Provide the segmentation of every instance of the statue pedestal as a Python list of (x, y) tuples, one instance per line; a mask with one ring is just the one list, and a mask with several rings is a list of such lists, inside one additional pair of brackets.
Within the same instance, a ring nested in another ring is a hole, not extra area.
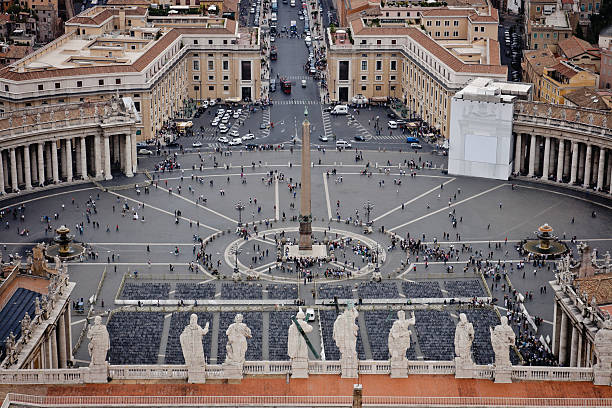
[(201, 366), (197, 367), (187, 367), (188, 369), (188, 383), (205, 383), (206, 381), (206, 373), (205, 366)]
[(229, 364), (225, 363), (222, 365), (223, 369), (223, 378), (230, 379), (242, 379), (243, 377), (243, 367), (242, 365), (234, 364)]
[(495, 383), (512, 383), (511, 372), (512, 374), (512, 367), (511, 365), (509, 366), (496, 366), (494, 370)]
[(108, 383), (109, 369), (108, 363), (104, 363), (106, 364), (102, 364), (90, 365), (85, 374), (85, 383)]
[(291, 361), (291, 378), (309, 378), (308, 369), (308, 361), (305, 359), (295, 359)]
[(402, 360), (398, 361), (391, 361), (390, 363), (391, 367), (390, 376), (392, 378), (407, 378), (408, 376), (408, 361), (406, 360)]
[(463, 359), (459, 357), (455, 357), (455, 378), (473, 378), (473, 369), (474, 365), (473, 361), (467, 359)]
[(612, 374), (612, 370), (599, 369), (598, 366), (601, 364), (596, 364), (594, 367), (594, 379), (593, 381), (594, 385), (600, 385), (609, 386), (612, 384), (611, 380)]
[(358, 378), (358, 359), (341, 359), (341, 378)]

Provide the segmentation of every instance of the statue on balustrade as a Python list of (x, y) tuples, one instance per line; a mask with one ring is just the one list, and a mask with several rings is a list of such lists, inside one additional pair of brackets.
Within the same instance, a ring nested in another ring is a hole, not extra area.
[(226, 347), (226, 364), (239, 365), (244, 365), (246, 353), (248, 345), (246, 339), (252, 337), (251, 331), (245, 323), (243, 323), (243, 315), (238, 313), (235, 317), (234, 323), (231, 324), (226, 331), (226, 333), (228, 340)]
[[(294, 321), (292, 322), (288, 330), (288, 354), (292, 362), (297, 361), (307, 361), (308, 357), (308, 347), (306, 341)], [(300, 308), (296, 316), (297, 323), (301, 328), (304, 333), (308, 333), (312, 331), (313, 327), (304, 321), (305, 315), (301, 308)]]
[(21, 322), (21, 339), (24, 344), (31, 338), (31, 317), (30, 319), (29, 313), (26, 312), (24, 317)]
[(474, 338), (474, 331), (473, 324), (467, 320), (466, 314), (461, 312), (459, 322), (456, 327), (455, 338), (454, 340), (455, 352), (459, 360), (463, 363), (473, 363), (471, 349)]
[(407, 350), (410, 348), (411, 342), (411, 332), (408, 327), (415, 324), (416, 320), (413, 313), (411, 318), (407, 320), (405, 317), (405, 311), (401, 310), (397, 312), (398, 319), (393, 324), (388, 336), (388, 348), (391, 362), (400, 362), (407, 361), (406, 354)]
[(106, 357), (107, 353), (110, 348), (110, 341), (108, 332), (106, 326), (102, 324), (102, 320), (100, 316), (96, 316), (94, 319), (94, 325), (89, 328), (87, 335), (87, 337), (90, 341), (88, 346), (88, 350), (91, 357), (90, 367), (106, 365)]
[(594, 352), (597, 360), (596, 367), (599, 370), (604, 370), (608, 371), (612, 370), (612, 320), (609, 319), (604, 320), (602, 328), (598, 330), (594, 338)]
[(355, 320), (358, 316), (358, 311), (353, 307), (348, 307), (343, 313), (339, 315), (334, 323), (333, 330), (333, 337), (338, 348), (341, 354), (341, 360), (357, 360), (356, 344), (359, 326), (355, 322)]
[(203, 336), (207, 334), (209, 330), (209, 323), (208, 321), (203, 329), (198, 323), (198, 317), (195, 313), (190, 315), (190, 323), (184, 329), (180, 336), (180, 342), (185, 362), (188, 367), (204, 367), (206, 362), (203, 347), (202, 340)]
[(512, 328), (508, 324), (508, 318), (504, 315), (501, 319), (501, 324), (492, 329), (490, 328), (492, 346), (495, 356), (495, 365), (498, 367), (504, 367), (511, 366), (511, 362), (509, 356), (510, 347), (515, 344), (515, 334)]

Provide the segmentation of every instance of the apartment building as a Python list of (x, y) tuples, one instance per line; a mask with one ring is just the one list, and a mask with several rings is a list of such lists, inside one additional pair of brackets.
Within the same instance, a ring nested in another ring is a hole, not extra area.
[(559, 56), (569, 61), (578, 66), (592, 71), (596, 73), (600, 73), (601, 53), (598, 47), (592, 45), (586, 41), (574, 36), (572, 36), (567, 39), (563, 40), (558, 43), (557, 52)]
[(224, 100), (259, 99), (261, 94), (259, 30), (239, 27), (234, 20), (215, 17), (185, 15), (150, 17), (147, 8), (138, 6), (111, 5), (90, 8), (65, 23), (66, 34), (10, 66), (0, 72), (0, 111), (7, 112), (28, 107), (69, 103), (106, 101), (117, 94), (121, 97), (131, 97), (142, 118), (136, 134), (139, 140), (152, 138), (167, 121), (181, 116), (185, 106), (195, 100), (220, 99)]
[(334, 33), (328, 30), (330, 45), (328, 56), (329, 64), (329, 74), (328, 83), (331, 101), (348, 101), (356, 94), (363, 94), (374, 102), (382, 102), (394, 97), (403, 100), (412, 115), (420, 116), (448, 138), (450, 100), (455, 93), (475, 77), (485, 77), (504, 82), (507, 76), (507, 67), (500, 64), (499, 45), (497, 41), (485, 38), (472, 43), (465, 41), (445, 46), (420, 29), (412, 26), (368, 26), (362, 18), (355, 18), (350, 22), (353, 44), (349, 41), (340, 41), (341, 29)]
[(565, 11), (556, 9), (555, 11), (541, 19), (529, 20), (527, 23), (527, 30), (526, 34), (527, 44), (527, 48), (532, 49), (542, 49), (548, 46), (556, 45), (561, 41), (570, 37), (573, 31), (569, 13)]
[(426, 10), (422, 12), (422, 23), (428, 35), (436, 40), (447, 41), (454, 41), (461, 40), (470, 42), (486, 39), (497, 40), (499, 19), (497, 9), (491, 8), (489, 13), (485, 14), (478, 14), (473, 8), (440, 8), (436, 9)]
[(610, 89), (612, 86), (612, 47), (607, 49), (601, 49), (601, 54), (600, 77), (600, 88), (605, 89)]
[(567, 61), (559, 61), (555, 66), (544, 68), (542, 83), (540, 101), (556, 104), (564, 104), (565, 100), (564, 95), (582, 88), (596, 88), (598, 85), (598, 76), (591, 72), (577, 66)]
[(544, 70), (545, 68), (555, 66), (559, 60), (548, 47), (541, 50), (528, 50), (524, 51), (522, 64), (523, 82), (528, 83), (534, 84), (533, 95), (534, 100), (542, 101), (542, 91)]

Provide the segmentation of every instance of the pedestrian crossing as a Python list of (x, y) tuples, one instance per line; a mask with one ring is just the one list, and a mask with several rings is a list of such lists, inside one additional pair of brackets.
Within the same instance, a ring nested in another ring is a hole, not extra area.
[(397, 141), (406, 142), (407, 135), (398, 134), (400, 135), (398, 135), (389, 135), (371, 136), (372, 141), (373, 140), (390, 141)]
[(299, 80), (299, 81), (303, 80), (307, 80), (311, 78), (312, 77), (306, 76), (285, 76), (287, 77), (282, 77), (284, 78), (291, 81), (295, 80)]
[(269, 126), (265, 129), (260, 129), (258, 138), (266, 138), (268, 137), (270, 133), (270, 129), (269, 125), (270, 121), (270, 110), (269, 108), (263, 111), (262, 123), (264, 123), (268, 125)]
[(349, 116), (348, 124), (351, 128), (352, 127), (367, 140), (368, 140), (372, 139), (372, 135), (359, 121), (355, 120), (352, 120)]
[(289, 100), (272, 100), (271, 102), (275, 105), (311, 105), (320, 104), (320, 101), (316, 100), (295, 100), (291, 99)]

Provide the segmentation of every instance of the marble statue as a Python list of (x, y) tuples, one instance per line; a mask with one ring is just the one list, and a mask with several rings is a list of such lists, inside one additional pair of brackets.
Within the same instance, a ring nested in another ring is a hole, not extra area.
[(575, 120), (575, 122), (580, 122), (581, 118), (581, 116), (580, 111), (576, 111)]
[(55, 114), (53, 110), (51, 110), (49, 114), (49, 119), (52, 124), (54, 121), (54, 116)]
[[(308, 347), (306, 342), (295, 323), (293, 321), (288, 330), (288, 354), (292, 362), (295, 360), (307, 361), (308, 357)], [(304, 321), (305, 315), (301, 308), (300, 308), (296, 316), (296, 320), (304, 333), (308, 333), (312, 331), (313, 327)]]
[(608, 117), (604, 116), (602, 122), (602, 128), (606, 129), (608, 127), (607, 124), (607, 118)]
[(94, 115), (96, 118), (99, 114), (99, 109), (97, 104), (95, 104), (94, 107)]
[(69, 120), (70, 115), (70, 111), (69, 113), (68, 109), (65, 109), (64, 115), (65, 113), (65, 119), (68, 120)]
[(564, 119), (564, 122), (567, 118), (567, 114), (565, 109), (564, 108), (561, 112), (561, 117), (563, 121)]
[(341, 360), (352, 360), (357, 361), (356, 344), (359, 326), (354, 322), (358, 315), (358, 311), (353, 307), (351, 307), (346, 309), (343, 313), (338, 316), (334, 323), (333, 330), (333, 337), (338, 348), (341, 354)]
[(24, 317), (21, 322), (21, 338), (23, 343), (26, 343), (31, 337), (31, 328), (30, 330), (31, 323), (31, 319), (28, 313), (26, 312)]
[(552, 111), (552, 107), (549, 106), (547, 112), (547, 117), (550, 118), (551, 118), (553, 113)]
[(474, 331), (473, 324), (467, 320), (465, 313), (460, 313), (459, 322), (456, 327), (454, 343), (455, 349), (455, 353), (462, 362), (472, 362), (472, 354), (471, 349), (474, 338)]
[(87, 337), (90, 341), (88, 346), (88, 350), (91, 357), (90, 367), (95, 366), (105, 365), (107, 352), (110, 348), (110, 341), (108, 332), (106, 326), (102, 325), (102, 320), (100, 316), (96, 316), (94, 319), (94, 325), (89, 328), (87, 335)]
[(42, 313), (40, 298), (38, 297), (36, 297), (35, 300), (35, 316), (40, 316)]
[(41, 115), (39, 111), (36, 116), (36, 124), (40, 124), (41, 120)]
[(22, 125), (25, 126), (27, 125), (27, 118), (25, 114), (23, 114), (22, 117)]
[(209, 322), (207, 322), (204, 328), (198, 325), (198, 317), (195, 313), (190, 315), (190, 323), (184, 329), (180, 336), (180, 342), (185, 362), (188, 367), (204, 367), (206, 362), (204, 352), (203, 350), (202, 337), (208, 333), (209, 329)]
[(501, 324), (494, 328), (490, 328), (492, 348), (495, 354), (495, 365), (498, 367), (502, 367), (511, 366), (511, 362), (509, 356), (509, 348), (515, 344), (515, 334), (512, 328), (508, 324), (508, 318), (505, 316), (501, 316)]
[(81, 106), (79, 109), (79, 115), (80, 119), (83, 119), (84, 117), (84, 108)]
[(589, 124), (592, 125), (594, 124), (594, 116), (591, 112), (588, 117)]
[(594, 338), (594, 352), (597, 362), (594, 366), (594, 385), (610, 385), (610, 383), (612, 372), (612, 322), (609, 318), (603, 321), (603, 326), (599, 329)]
[(245, 363), (245, 357), (248, 345), (247, 344), (247, 339), (252, 337), (251, 331), (243, 321), (243, 314), (236, 314), (234, 322), (227, 328), (226, 333), (228, 339), (226, 347), (226, 364), (241, 365)]
[(405, 311), (401, 310), (397, 312), (398, 319), (393, 324), (388, 336), (388, 348), (391, 362), (400, 362), (407, 361), (406, 354), (407, 350), (410, 348), (411, 342), (411, 333), (409, 326), (415, 324), (415, 320), (414, 313), (410, 319), (406, 320), (405, 315)]
[(12, 128), (13, 123), (13, 119), (12, 116), (9, 116), (8, 121), (8, 127), (11, 128)]

